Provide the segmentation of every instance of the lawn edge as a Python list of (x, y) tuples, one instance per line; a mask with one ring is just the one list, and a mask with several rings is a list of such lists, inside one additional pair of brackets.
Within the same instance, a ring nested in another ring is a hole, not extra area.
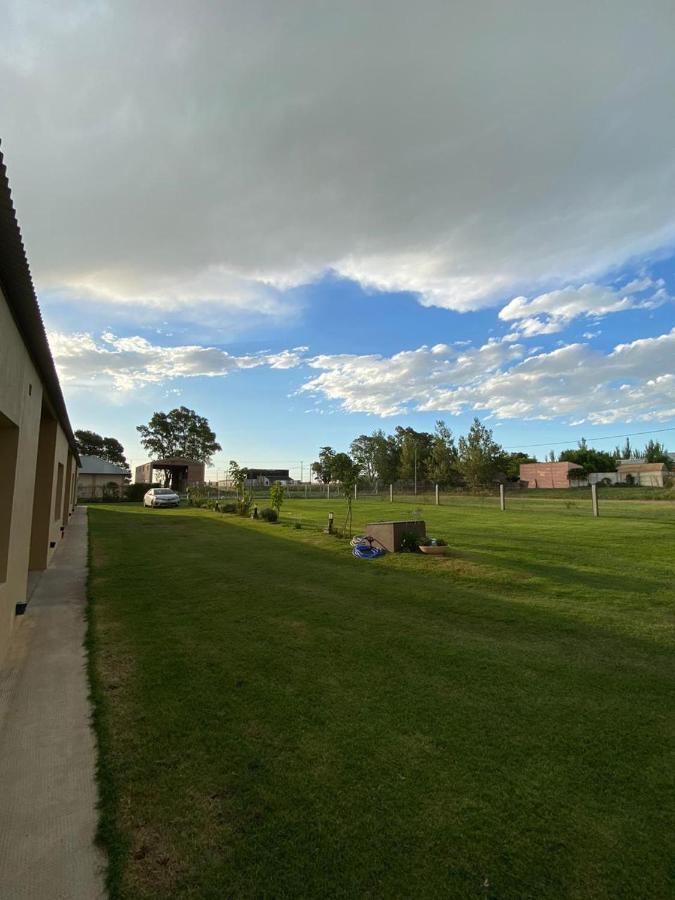
[(91, 722), (96, 742), (96, 762), (95, 775), (98, 791), (96, 808), (98, 815), (95, 839), (97, 844), (106, 854), (105, 883), (108, 896), (111, 900), (121, 897), (122, 875), (128, 847), (118, 823), (119, 804), (118, 789), (111, 765), (112, 748), (108, 704), (97, 664), (100, 644), (96, 632), (96, 603), (92, 590), (92, 539), (89, 516), (89, 509), (87, 506), (87, 523), (86, 628), (84, 644), (91, 710)]

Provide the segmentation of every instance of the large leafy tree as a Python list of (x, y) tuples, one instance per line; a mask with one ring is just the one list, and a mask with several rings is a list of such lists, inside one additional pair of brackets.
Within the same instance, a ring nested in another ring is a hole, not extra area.
[(673, 461), (668, 452), (665, 445), (653, 439), (649, 441), (641, 452), (636, 452), (636, 456), (642, 458), (649, 463), (663, 463), (669, 471), (673, 469)]
[(82, 455), (95, 456), (119, 466), (125, 470), (125, 477), (130, 478), (130, 469), (124, 453), (123, 445), (117, 439), (110, 437), (104, 437), (95, 432), (88, 430), (75, 430), (75, 436), (78, 452)]
[(352, 459), (360, 466), (361, 476), (371, 482), (379, 481), (390, 483), (397, 479), (400, 454), (395, 439), (391, 436), (387, 436), (380, 428), (369, 435), (362, 434), (353, 440), (350, 447)]
[(320, 449), (319, 459), (311, 464), (311, 469), (317, 481), (327, 484), (333, 480), (333, 461), (335, 457), (335, 451), (329, 446), (325, 446)]
[(459, 466), (462, 475), (471, 488), (476, 489), (491, 485), (504, 466), (504, 453), (502, 447), (494, 441), (492, 431), (481, 423), (479, 419), (475, 418), (466, 436), (459, 438), (458, 446)]
[(399, 478), (410, 481), (414, 479), (416, 468), (418, 480), (427, 470), (427, 464), (433, 442), (434, 436), (427, 432), (418, 432), (410, 427), (396, 426), (394, 437), (400, 450), (399, 463)]
[(459, 479), (458, 462), (458, 451), (451, 431), (442, 420), (437, 420), (436, 427), (428, 457), (426, 470), (428, 478), (434, 483), (445, 486), (457, 483)]
[(209, 425), (208, 420), (184, 405), (167, 413), (156, 411), (147, 425), (136, 426), (141, 436), (141, 443), (148, 452), (157, 459), (173, 457), (182, 457), (210, 464), (214, 453), (222, 449)]
[(582, 467), (586, 473), (603, 472), (612, 472), (616, 471), (616, 458), (613, 453), (597, 450), (589, 446), (585, 438), (582, 438), (578, 444), (578, 448), (565, 450), (559, 454), (559, 460), (562, 462), (568, 462), (576, 464)]

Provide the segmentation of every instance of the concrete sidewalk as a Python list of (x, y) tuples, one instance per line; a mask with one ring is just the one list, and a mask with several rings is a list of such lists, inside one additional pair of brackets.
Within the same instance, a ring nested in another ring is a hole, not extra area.
[(104, 856), (93, 844), (96, 826), (95, 741), (91, 727), (84, 647), (85, 628), (87, 537), (86, 510), (78, 506), (50, 567), (39, 578), (26, 612), (15, 631), (8, 660), (0, 671), (0, 900), (93, 900), (105, 896), (103, 884)]

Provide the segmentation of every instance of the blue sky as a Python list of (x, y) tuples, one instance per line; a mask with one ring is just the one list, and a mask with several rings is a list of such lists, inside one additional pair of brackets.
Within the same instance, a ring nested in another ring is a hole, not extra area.
[(9, 0), (0, 45), (0, 135), (27, 251), (73, 424), (120, 438), (134, 464), (145, 458), (134, 429), (155, 411), (184, 403), (209, 418), (223, 447), (215, 466), (234, 458), (246, 465), (308, 466), (323, 443), (346, 449), (355, 434), (405, 424), (430, 430), (439, 417), (460, 434), (478, 414), (508, 448), (536, 444), (538, 454), (585, 436), (649, 432), (674, 447), (675, 412), (675, 161), (675, 61), (671, 46), (675, 7), (655, 0), (647, 17), (629, 2), (613, 3), (612, 14), (586, 3), (493, 5), (489, 25), (475, 4), (342, 3), (333, 7), (301, 2), (268, 8), (249, 3), (203, 4), (198, 18), (189, 7), (158, 2), (94, 4), (70, 0), (53, 10), (34, 0)]

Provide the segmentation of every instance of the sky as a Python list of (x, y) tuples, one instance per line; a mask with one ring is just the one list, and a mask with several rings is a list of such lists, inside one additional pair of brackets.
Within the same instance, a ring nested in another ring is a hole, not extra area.
[(242, 465), (286, 467), (305, 476), (321, 445), (347, 449), (353, 436), (401, 424), (431, 431), (439, 418), (459, 435), (479, 416), (504, 446), (542, 456), (586, 437), (608, 450), (630, 433), (638, 445), (653, 435), (675, 449), (675, 104), (675, 4), (664, 2), (435, 2), (290, 0), (200, 3), (0, 0), (0, 138), (36, 289), (74, 428), (88, 428), (122, 440), (133, 466), (147, 458), (135, 429), (157, 411), (184, 404), (208, 418), (223, 448), (214, 460), (214, 472), (236, 458)]

